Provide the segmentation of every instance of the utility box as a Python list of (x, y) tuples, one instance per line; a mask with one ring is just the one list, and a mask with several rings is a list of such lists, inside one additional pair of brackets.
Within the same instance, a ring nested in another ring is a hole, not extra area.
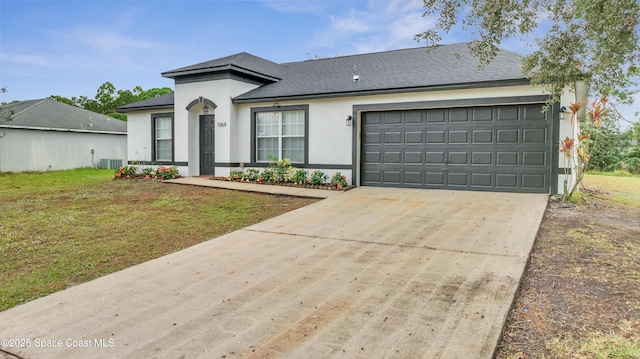
[(108, 169), (116, 169), (122, 166), (122, 160), (120, 159), (101, 159), (99, 163), (99, 168)]

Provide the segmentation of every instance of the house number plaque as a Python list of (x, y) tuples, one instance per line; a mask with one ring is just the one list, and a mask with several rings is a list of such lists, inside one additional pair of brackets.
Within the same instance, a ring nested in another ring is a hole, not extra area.
[(227, 125), (227, 123), (225, 122), (217, 122), (217, 127), (226, 127)]

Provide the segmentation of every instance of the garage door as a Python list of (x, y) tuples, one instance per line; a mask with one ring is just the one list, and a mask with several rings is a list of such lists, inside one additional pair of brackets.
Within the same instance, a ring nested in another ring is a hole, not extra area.
[(551, 111), (542, 112), (542, 104), (486, 106), (416, 110), (363, 112), (362, 117), (363, 129), (361, 159), (361, 185), (406, 187), (549, 193), (551, 172)]

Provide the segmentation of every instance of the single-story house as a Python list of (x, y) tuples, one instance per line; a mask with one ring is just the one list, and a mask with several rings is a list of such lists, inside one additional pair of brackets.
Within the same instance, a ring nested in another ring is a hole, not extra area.
[(477, 60), (469, 54), (467, 43), (441, 46), (435, 49), (415, 48), (278, 64), (245, 52), (164, 72), (161, 76), (175, 80), (174, 93), (123, 106), (119, 111), (128, 113), (128, 163), (174, 165), (186, 176), (210, 175), (225, 176), (234, 168), (262, 168), (274, 159), (289, 158), (296, 167), (322, 171), (331, 175), (339, 170), (353, 185), (550, 193), (561, 191), (564, 178), (563, 162), (558, 153), (558, 139), (571, 134), (569, 119), (562, 120), (561, 106), (568, 106), (573, 95), (568, 93), (547, 112), (541, 111), (548, 98), (542, 88), (533, 86), (520, 72), (522, 56), (502, 49), (492, 63), (480, 69)]
[(0, 172), (13, 172), (59, 170), (83, 167), (98, 167), (102, 162), (102, 167), (112, 168), (127, 161), (127, 126), (125, 122), (54, 100), (49, 98), (10, 103), (1, 107), (3, 114), (13, 113), (11, 121), (0, 124), (0, 135), (5, 134), (0, 140)]

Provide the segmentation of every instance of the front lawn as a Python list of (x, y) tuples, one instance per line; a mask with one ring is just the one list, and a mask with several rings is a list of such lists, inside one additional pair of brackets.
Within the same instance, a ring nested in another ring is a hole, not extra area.
[(113, 170), (78, 169), (78, 170), (37, 173), (0, 174), (0, 284), (0, 311), (63, 289), (190, 246), (309, 204), (316, 200), (238, 192), (218, 189), (164, 184), (156, 181), (112, 181)]

